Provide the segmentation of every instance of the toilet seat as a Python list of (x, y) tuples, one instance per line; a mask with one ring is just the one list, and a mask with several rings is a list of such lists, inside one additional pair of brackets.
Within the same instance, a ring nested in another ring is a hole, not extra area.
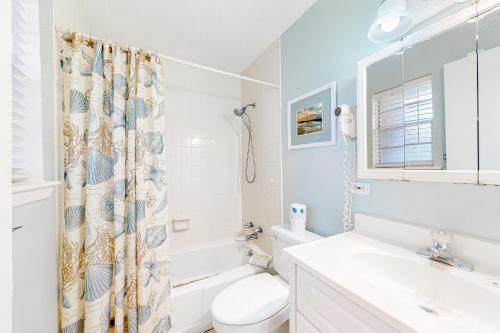
[(213, 318), (213, 324), (215, 329), (217, 333), (268, 333), (289, 332), (288, 326), (289, 314), (289, 309), (288, 305), (273, 316), (263, 321), (249, 325), (227, 325), (219, 322)]
[[(287, 283), (279, 276), (272, 276), (266, 272), (243, 279), (235, 283), (224, 290), (214, 299), (212, 306), (212, 315), (214, 322), (224, 326), (237, 326), (241, 327), (260, 323), (264, 322), (281, 313), (279, 321), (285, 322), (288, 318), (288, 311), (283, 311), (288, 306), (288, 298), (289, 288)], [(286, 312), (286, 316), (283, 316), (283, 312)]]

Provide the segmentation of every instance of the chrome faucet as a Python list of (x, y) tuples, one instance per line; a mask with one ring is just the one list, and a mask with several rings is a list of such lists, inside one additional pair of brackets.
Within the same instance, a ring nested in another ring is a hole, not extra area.
[(234, 240), (241, 243), (244, 242), (248, 242), (252, 240), (255, 240), (259, 238), (259, 234), (263, 233), (263, 231), (262, 227), (254, 227), (254, 223), (250, 222), (243, 225), (244, 230), (245, 229), (252, 229), (251, 233), (246, 235), (241, 235), (235, 238)]
[(433, 243), (432, 247), (423, 248), (417, 251), (416, 254), (425, 258), (435, 261), (458, 268), (465, 270), (470, 272), (474, 270), (474, 266), (467, 262), (461, 260), (455, 257), (450, 253), (449, 249), (448, 244), (453, 238), (452, 234), (444, 230), (434, 230), (430, 233), (433, 238)]
[(259, 233), (262, 233), (263, 231), (261, 227), (256, 227), (258, 228), (254, 228), (250, 234), (245, 236), (245, 241), (247, 241), (247, 242), (254, 239), (258, 239), (259, 237)]

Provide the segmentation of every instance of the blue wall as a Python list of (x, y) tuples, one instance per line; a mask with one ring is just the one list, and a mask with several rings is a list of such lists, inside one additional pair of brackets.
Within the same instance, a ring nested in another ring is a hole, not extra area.
[[(337, 102), (356, 105), (356, 63), (382, 47), (368, 42), (366, 34), (375, 16), (380, 1), (352, 0), (318, 0), (314, 6), (282, 36), (282, 142), (288, 142), (287, 117), (287, 101), (332, 81), (337, 81)], [(500, 240), (500, 187), (453, 184), (383, 181), (371, 181), (372, 191), (370, 196), (354, 196), (354, 211), (419, 224), (424, 224), (493, 239)], [(302, 202), (308, 204), (308, 229), (325, 236), (342, 232), (343, 186), (342, 162), (343, 158), (343, 142), (338, 135), (338, 146), (289, 151), (283, 144), (283, 183), (284, 221), (288, 223), (288, 208), (291, 202)]]

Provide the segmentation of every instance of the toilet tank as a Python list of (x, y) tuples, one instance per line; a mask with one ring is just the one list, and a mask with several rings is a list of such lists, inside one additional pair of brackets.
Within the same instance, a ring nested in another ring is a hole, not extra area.
[(273, 266), (277, 273), (284, 279), (288, 281), (289, 264), (286, 256), (284, 255), (283, 250), (288, 247), (293, 246), (312, 241), (322, 239), (322, 237), (309, 231), (299, 232), (292, 232), (290, 225), (280, 224), (282, 225), (275, 225), (271, 227), (272, 235), (273, 263)]

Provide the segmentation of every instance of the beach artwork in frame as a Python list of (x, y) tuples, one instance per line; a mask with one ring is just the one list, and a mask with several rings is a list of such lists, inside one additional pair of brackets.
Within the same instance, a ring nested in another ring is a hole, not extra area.
[(288, 104), (288, 149), (298, 149), (329, 146), (336, 144), (336, 126), (335, 116), (333, 110), (336, 105), (336, 83), (333, 82), (292, 100)]

